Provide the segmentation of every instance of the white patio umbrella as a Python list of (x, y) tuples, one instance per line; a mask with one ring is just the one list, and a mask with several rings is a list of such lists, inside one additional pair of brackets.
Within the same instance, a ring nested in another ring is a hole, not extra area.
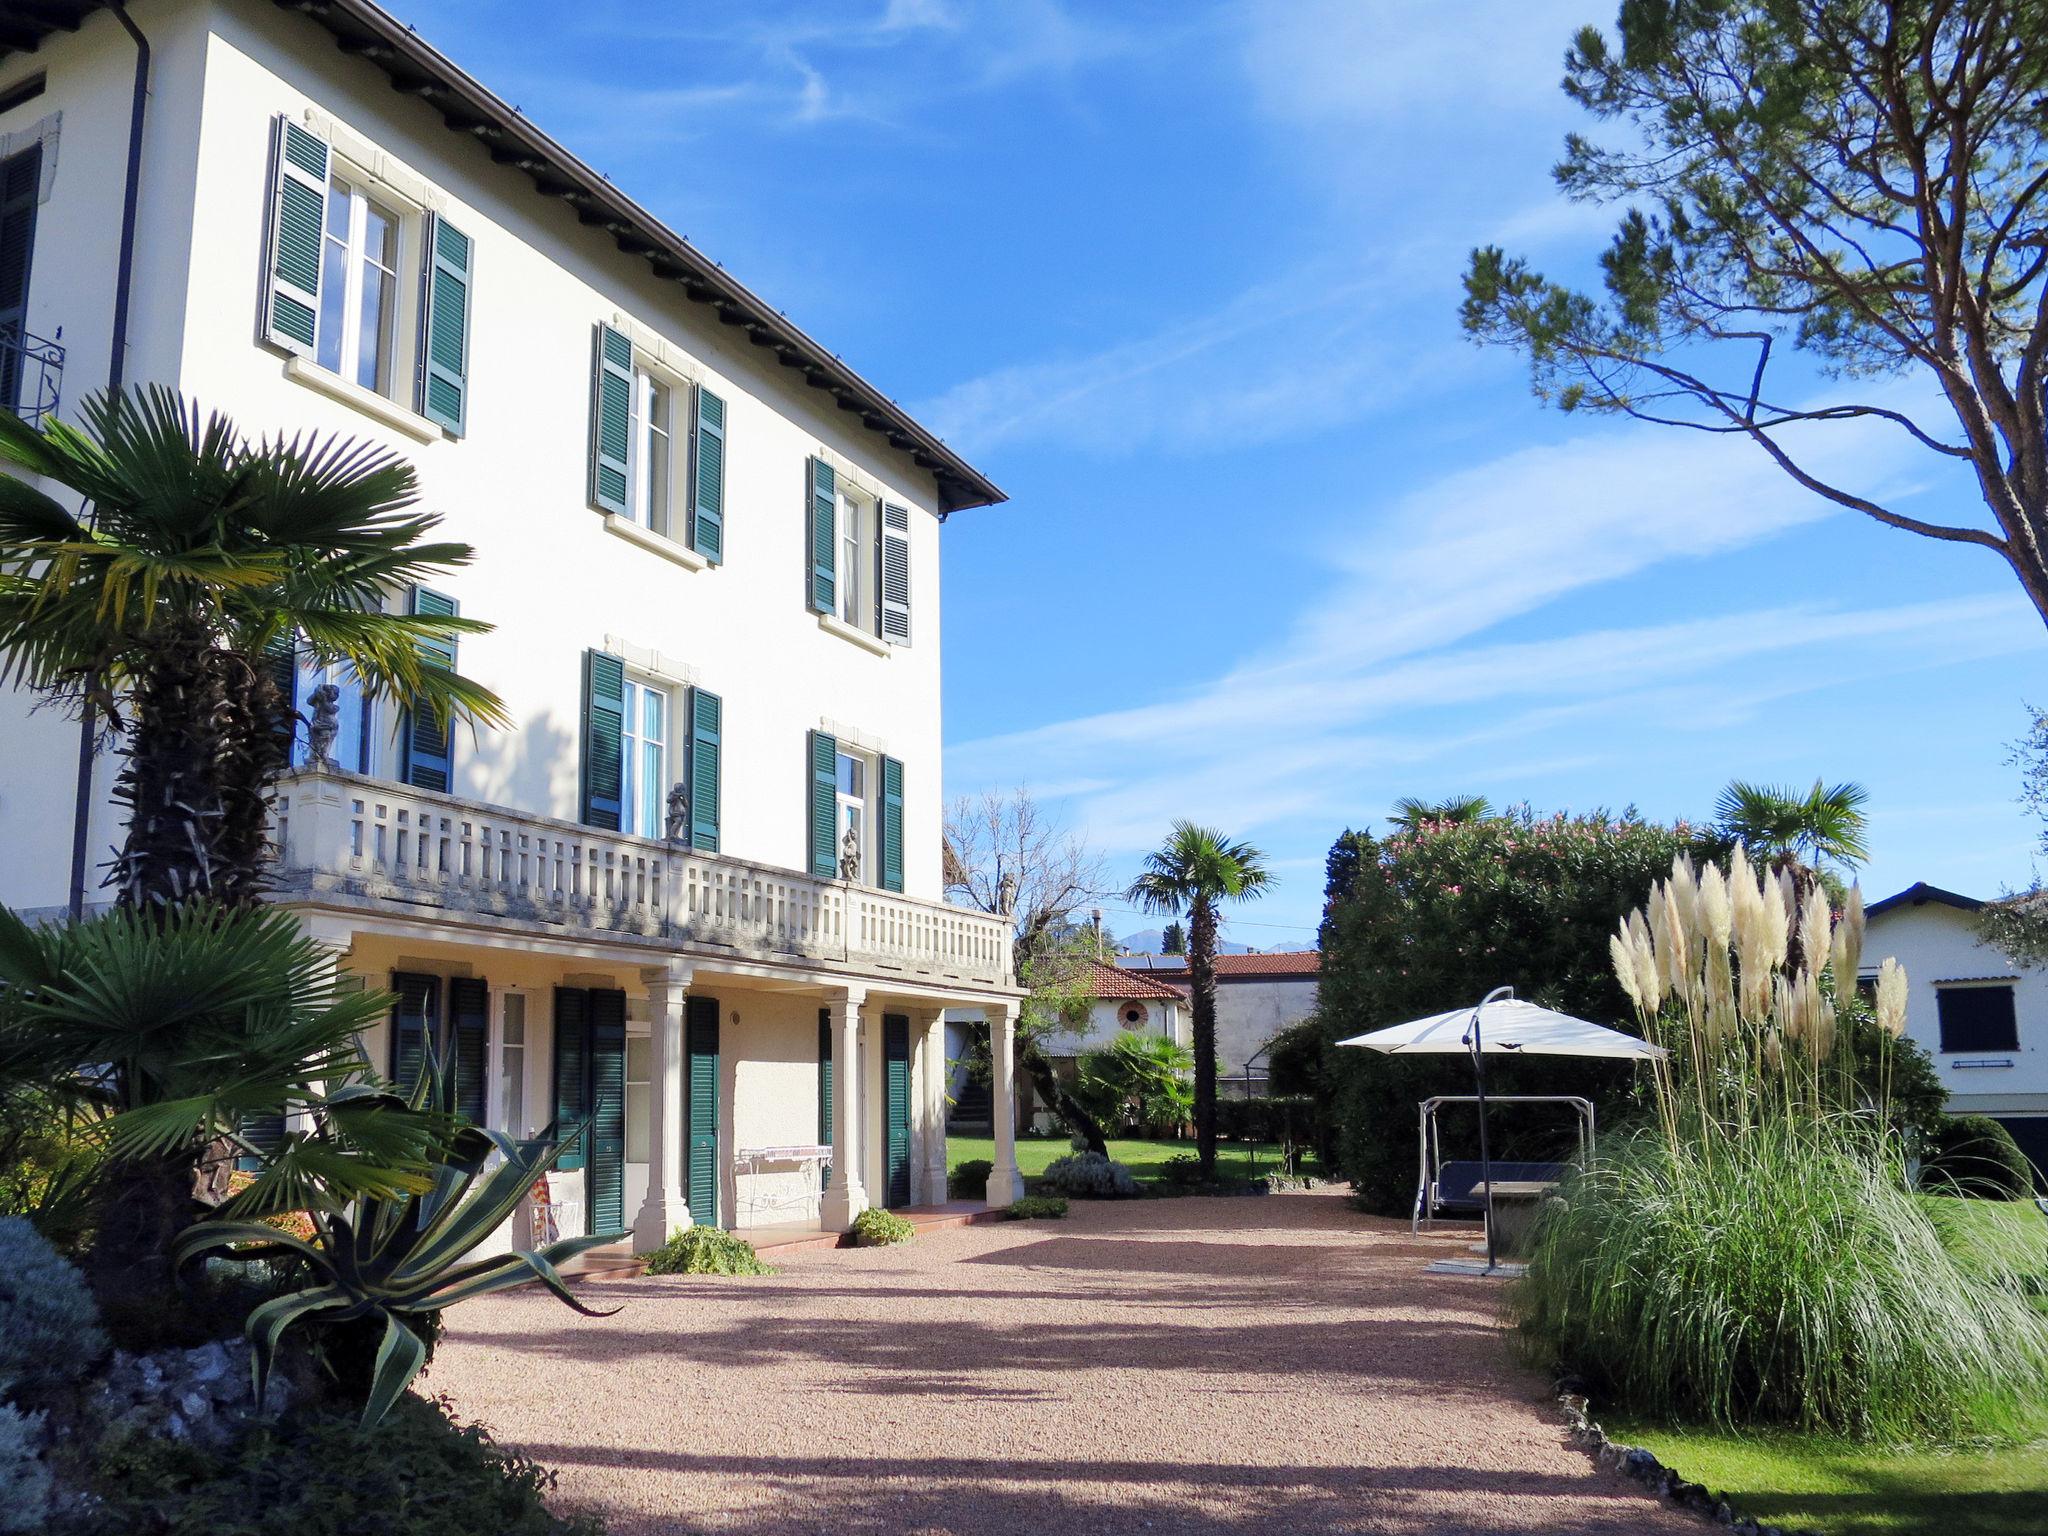
[(1668, 1053), (1646, 1040), (1515, 998), (1511, 987), (1501, 987), (1488, 994), (1476, 1007), (1442, 1013), (1349, 1038), (1337, 1043), (1395, 1054), (1469, 1054), (1473, 1063), (1479, 1119), (1482, 1177), (1486, 1190), (1487, 1263), (1489, 1272), (1497, 1268), (1493, 1198), (1487, 1130), (1484, 1056), (1490, 1054), (1534, 1054), (1608, 1058), (1655, 1059)]

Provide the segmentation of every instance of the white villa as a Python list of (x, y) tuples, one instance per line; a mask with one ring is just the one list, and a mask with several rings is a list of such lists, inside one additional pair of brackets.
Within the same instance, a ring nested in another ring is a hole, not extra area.
[[(1003, 493), (840, 359), (368, 0), (135, 0), (129, 7), (41, 0), (0, 7), (0, 397), (23, 413), (65, 416), (111, 379), (171, 386), (254, 434), (313, 432), (380, 442), (410, 457), (447, 536), (475, 546), (474, 564), (389, 602), (494, 622), (447, 659), (503, 697), (517, 728), (475, 735), (369, 706), (348, 679), (296, 668), (297, 705), (334, 726), (331, 752), (313, 761), (304, 736), (277, 802), (279, 897), (349, 973), (402, 999), (368, 1050), (396, 1076), (430, 1033), (454, 1059), (465, 1108), (515, 1135), (595, 1117), (570, 1159), (581, 1222), (648, 1248), (687, 1223), (845, 1225), (863, 1208), (944, 1201), (945, 1009), (978, 1008), (993, 1028), (1004, 1103), (1017, 998), (1007, 921), (941, 899), (940, 527), (951, 514), (1003, 501)], [(63, 909), (79, 795), (77, 724), (19, 694), (0, 701), (0, 900), (23, 909)], [(105, 755), (90, 770), (88, 898), (120, 829)], [(1021, 1194), (1007, 1116), (1000, 1116), (991, 1202)]]

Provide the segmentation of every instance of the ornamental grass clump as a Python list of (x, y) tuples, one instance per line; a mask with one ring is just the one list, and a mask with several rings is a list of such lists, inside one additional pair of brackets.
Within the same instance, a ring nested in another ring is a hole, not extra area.
[(1885, 960), (1868, 1008), (1856, 994), (1863, 931), (1861, 893), (1852, 890), (1838, 921), (1811, 875), (1752, 869), (1739, 847), (1727, 871), (1680, 862), (1613, 939), (1613, 962), (1647, 1035), (1670, 1053), (1652, 1069), (1655, 1119), (1608, 1140), (1540, 1222), (1528, 1275), (1513, 1300), (1525, 1337), (1613, 1402), (1637, 1412), (1735, 1425), (1776, 1424), (1859, 1437), (2027, 1433), (2033, 1427), (2048, 1344), (2015, 1272), (1964, 1272), (1909, 1186), (1887, 1099), (1890, 1059), (1905, 1026), (1906, 975)]

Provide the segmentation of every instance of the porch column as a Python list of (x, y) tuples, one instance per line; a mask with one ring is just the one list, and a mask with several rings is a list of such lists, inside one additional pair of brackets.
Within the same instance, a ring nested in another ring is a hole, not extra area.
[(993, 1082), (991, 1114), (995, 1141), (994, 1165), (987, 1184), (986, 1199), (990, 1206), (1007, 1206), (1022, 1197), (1024, 1191), (1016, 1160), (1015, 1133), (1016, 1114), (1014, 1054), (1015, 1050), (1015, 1005), (1008, 1001), (986, 1004), (983, 1011), (989, 1027)]
[(828, 1001), (833, 1063), (833, 1158), (831, 1182), (820, 1203), (821, 1224), (828, 1230), (845, 1230), (869, 1204), (862, 1177), (862, 1128), (860, 1122), (860, 1056), (858, 1040), (865, 988), (849, 988)]
[(948, 1197), (948, 1166), (946, 1132), (946, 1091), (947, 1075), (945, 1011), (934, 1007), (924, 1016), (921, 1052), (924, 1141), (924, 1203), (944, 1204)]
[(649, 1164), (646, 1194), (633, 1223), (634, 1248), (642, 1253), (661, 1246), (675, 1230), (693, 1224), (682, 1185), (683, 1119), (683, 1021), (685, 996), (693, 975), (689, 966), (673, 963), (641, 970), (641, 979), (647, 990), (651, 1037), (651, 1079), (649, 1099)]

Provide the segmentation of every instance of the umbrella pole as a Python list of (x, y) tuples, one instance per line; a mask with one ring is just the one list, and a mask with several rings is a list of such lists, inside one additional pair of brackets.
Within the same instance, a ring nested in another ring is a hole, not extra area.
[(1511, 987), (1501, 987), (1488, 994), (1474, 1009), (1467, 1042), (1472, 1054), (1479, 1125), (1482, 1178), (1486, 1191), (1484, 1217), (1486, 1233), (1487, 1271), (1492, 1274), (1498, 1264), (1493, 1183), (1491, 1175), (1481, 1016), (1486, 1003), (1514, 995)]

